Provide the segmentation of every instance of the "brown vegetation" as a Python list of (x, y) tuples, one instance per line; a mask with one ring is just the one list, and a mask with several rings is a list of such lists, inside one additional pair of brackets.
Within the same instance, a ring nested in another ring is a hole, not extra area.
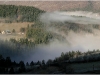
[(0, 4), (15, 5), (19, 5), (28, 6), (33, 6), (38, 8), (42, 10), (49, 11), (62, 10), (66, 10), (78, 8), (82, 9), (80, 8), (85, 8), (86, 7), (92, 3), (93, 7), (93, 9), (98, 10), (99, 10), (100, 6), (99, 7), (100, 3), (99, 1), (91, 1), (93, 2), (85, 1), (0, 1)]
[(6, 34), (0, 34), (0, 39), (7, 40), (5, 39), (9, 40), (11, 38), (19, 39), (20, 38), (25, 38), (27, 36), (25, 34), (21, 34), (20, 29), (23, 28), (27, 28), (28, 24), (29, 26), (34, 23), (26, 22), (22, 22), (24, 23), (0, 23), (0, 31), (2, 32), (3, 31), (10, 30), (12, 32), (14, 30), (15, 30), (15, 34), (8, 35)]
[(27, 22), (24, 22), (20, 23), (0, 23), (0, 29), (1, 31), (8, 30), (12, 31), (14, 28), (16, 32), (20, 32), (20, 28), (23, 28), (21, 27), (25, 28), (29, 25), (34, 24), (32, 23)]
[(1, 1), (0, 4), (5, 4), (10, 5), (8, 4), (15, 5), (20, 5), (29, 6), (33, 6), (46, 11), (50, 11), (61, 10), (65, 10), (69, 9), (78, 8), (78, 7), (82, 8), (88, 5), (88, 2), (86, 1), (87, 2), (83, 1), (85, 2), (81, 1), (8, 1), (4, 2), (6, 1)]

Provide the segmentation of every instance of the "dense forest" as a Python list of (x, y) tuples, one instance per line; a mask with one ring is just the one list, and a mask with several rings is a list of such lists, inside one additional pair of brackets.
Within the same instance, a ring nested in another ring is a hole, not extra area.
[[(40, 73), (47, 74), (51, 74), (55, 73), (59, 74), (57, 73), (65, 74), (75, 73), (73, 68), (71, 68), (71, 64), (78, 63), (87, 63), (96, 61), (100, 61), (100, 50), (94, 50), (92, 51), (88, 51), (83, 53), (79, 51), (72, 51), (71, 53), (71, 51), (64, 53), (62, 52), (60, 57), (55, 58), (54, 60), (52, 59), (48, 59), (48, 61), (43, 60), (41, 61), (34, 62), (34, 60), (33, 60), (29, 63), (30, 62), (26, 62), (26, 63), (22, 61), (18, 62), (14, 61), (11, 61), (10, 57), (8, 57), (4, 58), (1, 54), (0, 57), (0, 74), (17, 74), (22, 73), (22, 74), (30, 72), (33, 72), (33, 74), (42, 74)], [(50, 67), (55, 67), (59, 68), (59, 71), (57, 72), (55, 71), (57, 70), (48, 69)], [(49, 70), (45, 71), (47, 69)]]
[(33, 38), (35, 44), (36, 44), (46, 43), (44, 44), (49, 43), (49, 39), (50, 41), (53, 37), (53, 34), (51, 32), (47, 31), (44, 25), (44, 24), (41, 23), (41, 22), (37, 22), (34, 24), (30, 26), (32, 27), (28, 27), (27, 30), (26, 37), (29, 38)]
[(5, 21), (8, 22), (16, 21), (19, 22), (19, 21), (22, 22), (31, 22), (36, 21), (38, 16), (40, 16), (38, 15), (42, 13), (45, 12), (34, 7), (22, 6), (8, 5), (0, 5), (0, 17), (3, 18), (7, 18), (9, 19)]

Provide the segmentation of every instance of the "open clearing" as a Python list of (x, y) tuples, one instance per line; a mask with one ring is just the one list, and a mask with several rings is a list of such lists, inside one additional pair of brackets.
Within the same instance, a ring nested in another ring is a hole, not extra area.
[(19, 39), (20, 38), (25, 38), (27, 36), (24, 34), (19, 34), (20, 32), (20, 28), (27, 28), (28, 24), (29, 26), (34, 23), (26, 22), (22, 22), (24, 23), (0, 23), (0, 30), (1, 32), (4, 31), (8, 30), (12, 32), (13, 29), (15, 29), (15, 34), (0, 34), (0, 39), (5, 40), (9, 40), (11, 38)]
[(21, 38), (25, 38), (25, 34), (23, 35), (19, 34), (21, 35), (17, 34), (2, 34), (4, 35), (0, 34), (0, 40), (8, 40), (12, 38), (15, 38), (16, 40)]
[(0, 23), (0, 31), (10, 30), (11, 32), (14, 28), (16, 32), (20, 32), (20, 28), (23, 28), (21, 27), (26, 28), (29, 24), (29, 26), (34, 23), (27, 22), (23, 22), (21, 23)]

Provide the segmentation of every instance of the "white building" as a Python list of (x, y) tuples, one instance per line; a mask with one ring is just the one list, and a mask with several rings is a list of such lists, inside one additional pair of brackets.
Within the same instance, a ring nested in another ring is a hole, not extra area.
[(6, 34), (6, 32), (4, 31), (0, 32), (3, 34)]
[(10, 34), (12, 33), (8, 30), (4, 31), (2, 31), (1, 34)]

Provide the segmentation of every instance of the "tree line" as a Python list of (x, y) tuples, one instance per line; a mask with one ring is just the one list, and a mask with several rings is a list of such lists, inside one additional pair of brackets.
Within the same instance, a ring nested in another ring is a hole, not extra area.
[(35, 65), (45, 66), (46, 64), (44, 60), (41, 61), (43, 62), (39, 61), (35, 62), (31, 61), (29, 64), (27, 61), (26, 65), (24, 61), (15, 62), (17, 61), (11, 61), (11, 58), (9, 57), (4, 58), (1, 54), (0, 56), (0, 74), (17, 74), (29, 71), (31, 69), (27, 69), (26, 66), (31, 66), (31, 67)]
[(19, 22), (31, 22), (36, 21), (38, 16), (40, 16), (38, 15), (42, 13), (45, 12), (34, 7), (28, 6), (22, 6), (8, 5), (0, 5), (0, 17), (3, 18), (8, 18), (9, 20), (4, 21), (6, 22), (10, 22), (14, 21)]
[[(41, 61), (37, 60), (39, 61), (35, 62), (34, 61), (33, 59), (30, 63), (28, 62), (27, 61), (25, 65), (24, 61), (17, 62), (13, 61), (11, 61), (10, 57), (8, 57), (4, 58), (1, 54), (0, 57), (0, 73), (4, 74), (4, 73), (6, 74), (11, 73), (9, 74), (13, 73), (11, 74), (18, 73), (26, 73), (30, 71), (36, 72), (35, 71), (35, 70), (39, 69), (37, 70), (42, 69), (40, 70), (46, 69), (51, 66), (55, 66), (60, 68), (63, 72), (67, 73), (71, 73), (68, 71), (66, 71), (66, 67), (67, 69), (68, 67), (70, 71), (72, 69), (70, 68), (69, 67), (69, 64), (74, 63), (85, 63), (97, 61), (100, 61), (100, 50), (94, 50), (92, 51), (88, 51), (83, 53), (79, 51), (71, 51), (64, 53), (62, 52), (60, 57), (58, 57), (54, 59), (48, 59), (48, 61), (43, 60)], [(84, 54), (84, 59), (85, 60), (81, 61), (82, 58), (78, 57), (81, 55)], [(73, 59), (74, 61), (69, 60), (73, 58), (75, 57), (75, 60)], [(15, 67), (16, 68), (19, 67), (17, 71), (15, 71)], [(89, 55), (89, 53), (91, 57), (92, 55), (91, 59), (89, 56), (86, 55)], [(32, 68), (29, 68), (27, 69), (28, 65), (29, 66)], [(38, 66), (40, 66), (36, 69), (35, 67)], [(34, 66), (34, 67), (33, 69), (32, 66)], [(99, 57), (98, 54), (97, 53), (99, 53)], [(67, 61), (68, 59), (68, 62), (65, 61)], [(95, 57), (96, 56), (98, 57)]]

